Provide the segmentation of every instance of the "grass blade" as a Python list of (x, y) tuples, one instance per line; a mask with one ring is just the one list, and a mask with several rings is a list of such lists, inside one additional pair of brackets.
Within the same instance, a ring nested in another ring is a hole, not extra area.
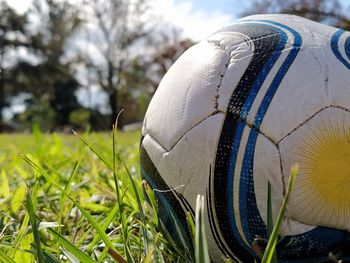
[(147, 255), (146, 253), (146, 257), (143, 259), (142, 263), (151, 263), (152, 256), (154, 251), (154, 247), (152, 246), (149, 251)]
[(73, 131), (73, 134), (79, 137), (82, 142), (99, 158), (110, 170), (113, 170), (113, 168), (112, 164), (108, 161), (93, 147), (91, 143), (90, 143), (83, 137), (79, 134), (77, 132)]
[(270, 182), (268, 182), (268, 190), (267, 207), (267, 238), (269, 239), (271, 235), (273, 228), (273, 222), (272, 209), (271, 186)]
[(0, 251), (0, 261), (6, 263), (16, 263), (12, 258), (8, 256), (1, 250)]
[(195, 259), (196, 263), (210, 263), (210, 257), (209, 257), (207, 241), (205, 232), (204, 219), (204, 206), (205, 202), (204, 200), (204, 196), (197, 195), (196, 208), (196, 224), (195, 245)]
[(36, 186), (34, 188), (33, 194), (32, 196), (30, 192), (27, 193), (26, 203), (26, 207), (28, 211), (31, 226), (34, 238), (34, 242), (35, 254), (38, 263), (44, 263), (44, 255), (41, 246), (39, 231), (38, 229), (39, 225), (37, 222), (36, 211), (35, 213), (36, 207), (35, 203), (34, 205), (33, 203), (33, 199), (36, 204), (37, 193)]
[(0, 175), (0, 188), (1, 190), (0, 197), (4, 197), (5, 199), (9, 198), (11, 193), (10, 194), (10, 189), (7, 175), (6, 174), (5, 170), (1, 170)]
[(27, 233), (27, 227), (29, 223), (29, 215), (27, 211), (26, 213), (23, 220), (20, 228), (18, 232), (18, 234), (15, 239), (12, 245), (12, 247), (9, 254), (12, 259), (15, 255), (15, 254), (19, 247), (21, 242), (24, 238)]
[[(63, 217), (64, 210), (66, 206), (64, 204), (66, 200), (66, 196), (69, 195), (71, 188), (71, 184), (72, 186), (73, 179), (79, 168), (87, 152), (88, 151), (84, 151), (80, 159), (76, 162), (68, 180), (67, 184), (65, 186), (64, 191), (60, 196), (60, 209), (58, 219), (58, 223), (59, 227), (58, 229), (58, 233), (61, 233), (62, 228), (61, 230), (62, 225)], [(59, 252), (59, 247), (57, 247), (57, 252)]]
[[(115, 143), (116, 137), (116, 129), (119, 117), (121, 113), (120, 111), (117, 117), (116, 121), (112, 128), (112, 167), (113, 177), (115, 185), (116, 194), (120, 217), (122, 227), (121, 229), (124, 247), (124, 254), (126, 255), (128, 262), (132, 261), (132, 257), (130, 255), (129, 250), (129, 246), (127, 238), (127, 223), (125, 219), (122, 203), (122, 201), (118, 179), (116, 168), (116, 147)], [(108, 249), (108, 253), (113, 256), (113, 252)]]
[(186, 219), (188, 226), (190, 230), (193, 243), (194, 245), (195, 240), (196, 230), (196, 226), (194, 220), (193, 222), (193, 218), (190, 212), (188, 212), (190, 211), (186, 212)]
[(60, 261), (52, 256), (52, 255), (44, 250), (43, 251), (45, 263), (60, 263)]
[(135, 195), (142, 223), (142, 229), (143, 235), (145, 242), (144, 241), (145, 249), (145, 254), (147, 254), (148, 253), (149, 245), (150, 242), (147, 234), (147, 230), (145, 226), (146, 225), (146, 221), (142, 206), (141, 201), (139, 194), (139, 190), (137, 189), (135, 181), (130, 172), (125, 162), (121, 159), (120, 158), (121, 163), (122, 163), (130, 181)]
[(58, 183), (54, 180), (51, 177), (41, 166), (36, 163), (27, 155), (23, 155), (23, 160), (26, 162), (40, 174), (49, 182), (58, 189), (62, 192), (64, 192), (64, 191)]
[[(141, 227), (144, 239), (144, 251), (147, 255), (149, 248), (149, 241), (146, 228), (145, 229), (146, 221), (145, 216), (143, 210), (139, 194), (134, 180), (127, 166), (121, 156), (117, 157), (124, 167), (132, 186), (133, 191), (136, 198), (137, 203), (142, 223), (143, 223)], [(123, 231), (127, 231), (126, 225), (124, 225), (123, 215), (123, 211), (121, 209), (121, 200), (119, 196), (120, 193), (118, 183), (118, 179), (116, 169), (116, 143), (115, 145), (116, 139), (116, 131), (119, 117), (123, 111), (122, 109), (118, 115), (116, 119), (115, 125), (113, 126), (112, 133), (113, 144), (112, 148), (113, 158), (113, 173), (115, 184), (117, 194), (117, 198), (120, 205), (120, 210), (122, 221), (123, 227)], [(127, 241), (127, 235), (126, 237), (127, 232), (124, 232), (124, 245), (125, 245), (124, 249), (126, 253), (128, 261), (133, 261), (131, 254), (129, 245)]]
[(156, 226), (159, 226), (159, 220), (157, 212), (157, 204), (154, 192), (153, 191), (147, 182), (147, 181), (144, 180), (142, 181), (143, 195), (149, 204), (151, 204), (152, 211), (152, 215), (153, 221)]
[[(268, 190), (267, 207), (267, 239), (269, 239), (272, 233), (273, 229), (273, 221), (272, 204), (272, 191), (270, 182), (268, 182)], [(272, 263), (277, 263), (277, 257), (276, 253), (273, 253), (273, 256), (271, 260)]]
[[(115, 204), (113, 208), (109, 213), (105, 221), (101, 227), (101, 229), (104, 233), (105, 232), (112, 221), (116, 214), (119, 209), (119, 205), (117, 204)], [(92, 251), (93, 248), (101, 238), (99, 235), (96, 235), (90, 244), (87, 249), (87, 251)]]
[(82, 262), (87, 263), (94, 263), (94, 261), (87, 255), (63, 236), (61, 234), (50, 228), (48, 228), (48, 230), (51, 234), (57, 238), (59, 243), (67, 250), (78, 259)]
[(262, 259), (262, 263), (268, 263), (272, 262), (272, 259), (275, 252), (275, 248), (277, 243), (278, 235), (281, 224), (284, 217), (285, 212), (287, 203), (291, 192), (294, 185), (295, 179), (298, 173), (298, 167), (296, 164), (292, 169), (288, 184), (286, 193), (282, 202), (282, 205), (280, 209), (272, 232)]
[(75, 200), (68, 196), (68, 197), (81, 212), (88, 220), (97, 231), (101, 238), (105, 244), (109, 249), (110, 250), (112, 250), (116, 252), (114, 247), (112, 243), (109, 239), (107, 235), (99, 225), (95, 219), (83, 208), (78, 204)]
[(11, 200), (11, 208), (12, 212), (16, 214), (19, 211), (23, 204), (26, 196), (26, 186), (24, 185), (20, 185), (15, 191)]

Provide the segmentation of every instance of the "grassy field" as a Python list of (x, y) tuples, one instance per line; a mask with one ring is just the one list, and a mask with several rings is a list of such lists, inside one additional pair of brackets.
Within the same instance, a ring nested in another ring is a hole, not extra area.
[(140, 132), (118, 133), (108, 133), (69, 135), (46, 135), (36, 131), (30, 135), (20, 134), (0, 135), (0, 261), (5, 262), (143, 262), (183, 262), (180, 251), (166, 241), (160, 233), (158, 220), (144, 200), (138, 162), (138, 148)]

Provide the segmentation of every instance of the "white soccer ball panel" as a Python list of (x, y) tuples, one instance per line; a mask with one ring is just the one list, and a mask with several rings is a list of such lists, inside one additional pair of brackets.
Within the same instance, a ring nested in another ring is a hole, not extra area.
[(194, 209), (198, 193), (204, 195), (207, 187), (210, 168), (214, 161), (216, 148), (222, 122), (224, 117), (224, 113), (218, 113), (204, 120), (185, 134), (170, 151), (164, 149), (154, 140), (150, 136), (146, 135), (142, 143), (143, 147), (148, 153), (151, 159), (157, 168), (160, 174), (169, 187), (176, 188), (178, 192), (185, 196), (187, 200)]
[(287, 236), (300, 235), (307, 232), (312, 230), (316, 228), (316, 226), (312, 225), (308, 225), (300, 222), (296, 220), (289, 217), (285, 217), (282, 222), (280, 229), (279, 235), (282, 236)]
[(280, 208), (281, 203), (283, 199), (284, 184), (281, 169), (279, 152), (277, 146), (270, 140), (264, 136), (260, 134), (258, 137), (254, 157), (254, 172), (253, 170), (254, 178), (254, 182), (255, 194), (259, 211), (263, 220), (267, 225), (267, 214), (268, 182), (270, 182), (272, 191), (271, 196), (272, 200), (273, 218), (276, 218), (278, 212)]
[(321, 109), (329, 105), (331, 101), (331, 94), (329, 90), (328, 84), (325, 80), (329, 70), (328, 68), (326, 56), (324, 56), (325, 52), (322, 48), (310, 48), (306, 47), (301, 49), (298, 55), (282, 81), (272, 100), (261, 126), (261, 132), (265, 134), (275, 142), (279, 141), (305, 121)]
[(349, 141), (350, 135), (350, 116), (349, 112), (339, 108), (332, 107), (328, 107), (317, 114), (287, 137), (279, 144), (281, 154), (284, 177), (288, 180), (291, 166), (297, 163), (300, 167), (294, 188), (287, 206), (287, 215), (303, 223), (337, 228), (350, 230), (350, 208), (349, 197), (350, 173), (348, 168), (350, 161)]
[(144, 135), (148, 134), (156, 139), (165, 149), (170, 150), (177, 142), (181, 137), (200, 122), (217, 111), (217, 107), (218, 87), (221, 82), (221, 74), (225, 72), (226, 54), (220, 47), (205, 42), (201, 42), (188, 50), (180, 57), (163, 78), (149, 106), (144, 120), (143, 131)]
[(350, 71), (345, 66), (341, 64), (342, 65), (335, 65), (334, 68), (335, 70), (329, 71), (328, 78), (329, 82), (328, 83), (328, 87), (331, 98), (330, 105), (337, 107), (338, 106), (348, 110), (350, 110), (350, 78), (349, 74), (344, 74)]

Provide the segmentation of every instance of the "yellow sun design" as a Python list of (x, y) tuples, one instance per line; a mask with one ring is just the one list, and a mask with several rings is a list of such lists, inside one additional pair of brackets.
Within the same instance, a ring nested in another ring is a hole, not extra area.
[(349, 229), (350, 222), (350, 127), (343, 122), (328, 121), (323, 123), (320, 127), (312, 131), (308, 132), (299, 154), (300, 176), (297, 180), (296, 191), (295, 195), (297, 200), (296, 204), (307, 221), (322, 225)]

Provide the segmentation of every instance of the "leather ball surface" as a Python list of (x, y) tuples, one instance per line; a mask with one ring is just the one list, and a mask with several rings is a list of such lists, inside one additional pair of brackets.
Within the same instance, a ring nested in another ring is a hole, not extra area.
[(257, 15), (245, 18), (211, 35), (185, 52), (170, 69), (161, 82), (149, 106), (144, 120), (140, 153), (142, 176), (155, 191), (158, 199), (158, 211), (162, 224), (173, 241), (185, 251), (184, 258), (190, 259), (192, 243), (186, 221), (186, 212), (194, 213), (197, 194), (204, 195), (206, 200), (206, 229), (211, 258), (215, 262), (222, 262), (222, 255), (227, 256), (238, 262), (253, 262), (257, 255), (252, 245), (256, 236), (266, 239), (268, 182), (271, 186), (273, 214), (275, 218), (284, 196), (292, 165), (299, 164), (299, 173), (287, 206), (286, 217), (281, 227), (277, 250), (278, 262), (319, 262), (328, 258), (329, 252), (346, 257), (350, 252), (350, 122), (350, 33), (339, 29), (294, 16), (286, 15)]

